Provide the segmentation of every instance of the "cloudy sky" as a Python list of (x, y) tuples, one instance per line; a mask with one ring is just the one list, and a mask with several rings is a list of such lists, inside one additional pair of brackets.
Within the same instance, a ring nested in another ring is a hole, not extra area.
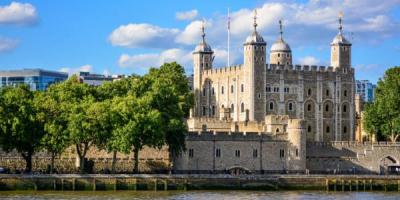
[(114, 1), (82, 0), (36, 0), (16, 1), (0, 0), (0, 70), (31, 68), (41, 68), (72, 73), (80, 70), (109, 74), (144, 74), (149, 67), (176, 60), (185, 67), (188, 74), (192, 72), (191, 52), (200, 40), (200, 29), (203, 19), (206, 25), (206, 39), (215, 52), (215, 67), (225, 66), (227, 62), (227, 10), (230, 9), (231, 19), (231, 58), (233, 64), (243, 64), (242, 47), (245, 38), (252, 32), (252, 17), (254, 8), (258, 10), (258, 29), (267, 42), (268, 48), (277, 39), (279, 31), (278, 20), (282, 18), (284, 25), (284, 38), (291, 45), (295, 64), (329, 65), (331, 41), (338, 31), (337, 16), (341, 10), (344, 14), (344, 33), (353, 44), (353, 65), (356, 69), (356, 79), (369, 79), (375, 83), (387, 68), (396, 65), (400, 65), (400, 0), (305, 0), (269, 1), (253, 0), (231, 1), (219, 0), (186, 1), (182, 0), (168, 1), (158, 0), (140, 1), (122, 0)]

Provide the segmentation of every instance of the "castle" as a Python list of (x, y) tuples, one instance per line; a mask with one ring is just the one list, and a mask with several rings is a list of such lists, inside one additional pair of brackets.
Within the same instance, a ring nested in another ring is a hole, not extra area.
[(339, 17), (339, 32), (330, 44), (331, 48), (331, 66), (327, 67), (321, 66), (293, 65), (291, 47), (284, 41), (281, 20), (280, 24), (280, 35), (270, 49), (269, 64), (266, 57), (267, 43), (257, 30), (257, 19), (255, 14), (252, 34), (248, 36), (243, 45), (244, 55), (244, 64), (237, 66), (230, 66), (222, 68), (213, 68), (213, 51), (211, 47), (206, 41), (204, 24), (202, 28), (202, 39), (193, 52), (194, 70), (192, 87), (195, 98), (195, 104), (190, 117), (187, 121), (190, 133), (186, 139), (186, 146), (188, 150), (174, 158), (174, 168), (177, 172), (181, 171), (214, 172), (233, 170), (258, 172), (288, 170), (295, 171), (303, 171), (307, 169), (306, 161), (307, 156), (306, 143), (344, 141), (354, 141), (355, 130), (354, 75), (354, 70), (351, 66), (351, 43), (344, 37), (342, 29), (342, 19)]

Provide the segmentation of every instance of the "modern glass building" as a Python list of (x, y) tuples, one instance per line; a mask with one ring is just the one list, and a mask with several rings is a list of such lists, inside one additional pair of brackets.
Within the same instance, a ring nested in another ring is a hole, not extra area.
[(369, 80), (356, 80), (356, 94), (359, 94), (362, 98), (364, 102), (372, 102), (374, 99), (375, 95), (375, 91), (376, 85), (371, 83)]
[(50, 71), (39, 69), (24, 69), (22, 70), (14, 70), (0, 71), (0, 87), (11, 86), (16, 86), (21, 84), (25, 84), (29, 86), (32, 91), (41, 90), (46, 90), (51, 84), (63, 81), (68, 78), (68, 74), (63, 72)]

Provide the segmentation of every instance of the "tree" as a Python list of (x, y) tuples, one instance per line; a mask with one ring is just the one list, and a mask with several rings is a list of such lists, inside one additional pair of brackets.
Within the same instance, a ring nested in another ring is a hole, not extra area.
[(35, 96), (35, 103), (37, 107), (44, 124), (44, 129), (45, 133), (41, 141), (41, 147), (51, 154), (50, 174), (54, 172), (54, 163), (56, 156), (58, 156), (70, 145), (69, 140), (67, 129), (67, 115), (65, 106), (65, 102), (61, 101), (59, 97), (58, 89), (59, 85), (54, 83), (46, 92), (42, 92)]
[(40, 145), (40, 141), (44, 134), (42, 121), (34, 104), (34, 92), (30, 91), (26, 85), (22, 85), (15, 87), (6, 87), (1, 90), (0, 99), (0, 144), (3, 149), (8, 152), (16, 149), (26, 161), (26, 172), (32, 172), (32, 156)]
[(147, 84), (148, 88), (147, 89), (152, 92), (155, 97), (152, 106), (160, 111), (163, 123), (162, 122), (163, 128), (162, 129), (165, 133), (165, 140), (171, 154), (177, 154), (185, 149), (185, 137), (187, 133), (187, 127), (185, 121), (189, 114), (189, 109), (193, 106), (194, 98), (192, 93), (190, 92), (188, 82), (183, 67), (175, 62), (163, 64), (159, 69), (152, 68), (149, 73), (149, 74), (144, 77), (151, 84)]
[(113, 142), (113, 146), (117, 147), (122, 152), (129, 153), (133, 150), (135, 162), (134, 167), (134, 173), (139, 173), (139, 151), (145, 146), (160, 148), (164, 142), (164, 137), (161, 122), (161, 115), (159, 111), (151, 107), (152, 97), (149, 95), (145, 95), (139, 98), (132, 95), (129, 95), (125, 97), (116, 97), (113, 101), (113, 109), (115, 113), (118, 113), (117, 124), (114, 133), (116, 138)]
[(364, 118), (364, 125), (367, 131), (378, 134), (378, 137), (384, 137), (390, 139), (393, 143), (397, 140), (400, 135), (400, 67), (394, 67), (386, 71), (383, 79), (379, 80), (377, 85), (375, 99), (373, 103), (367, 106), (365, 111)]

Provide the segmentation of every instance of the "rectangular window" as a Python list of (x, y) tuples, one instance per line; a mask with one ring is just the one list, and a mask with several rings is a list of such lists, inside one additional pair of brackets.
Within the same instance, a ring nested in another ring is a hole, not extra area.
[(193, 149), (189, 149), (189, 158), (193, 158), (194, 156), (194, 150)]
[(221, 158), (221, 149), (217, 148), (215, 154), (215, 156), (219, 158), (220, 156)]
[(235, 153), (235, 157), (240, 157), (240, 150), (236, 150)]
[(253, 149), (253, 158), (257, 158), (258, 156), (258, 150), (257, 149)]
[(284, 149), (280, 149), (280, 158), (284, 158), (285, 154)]
[(287, 87), (285, 87), (284, 90), (285, 93), (289, 93), (289, 88)]
[(266, 92), (271, 92), (271, 87), (266, 87)]
[(300, 150), (296, 149), (296, 157), (299, 157), (299, 151)]

